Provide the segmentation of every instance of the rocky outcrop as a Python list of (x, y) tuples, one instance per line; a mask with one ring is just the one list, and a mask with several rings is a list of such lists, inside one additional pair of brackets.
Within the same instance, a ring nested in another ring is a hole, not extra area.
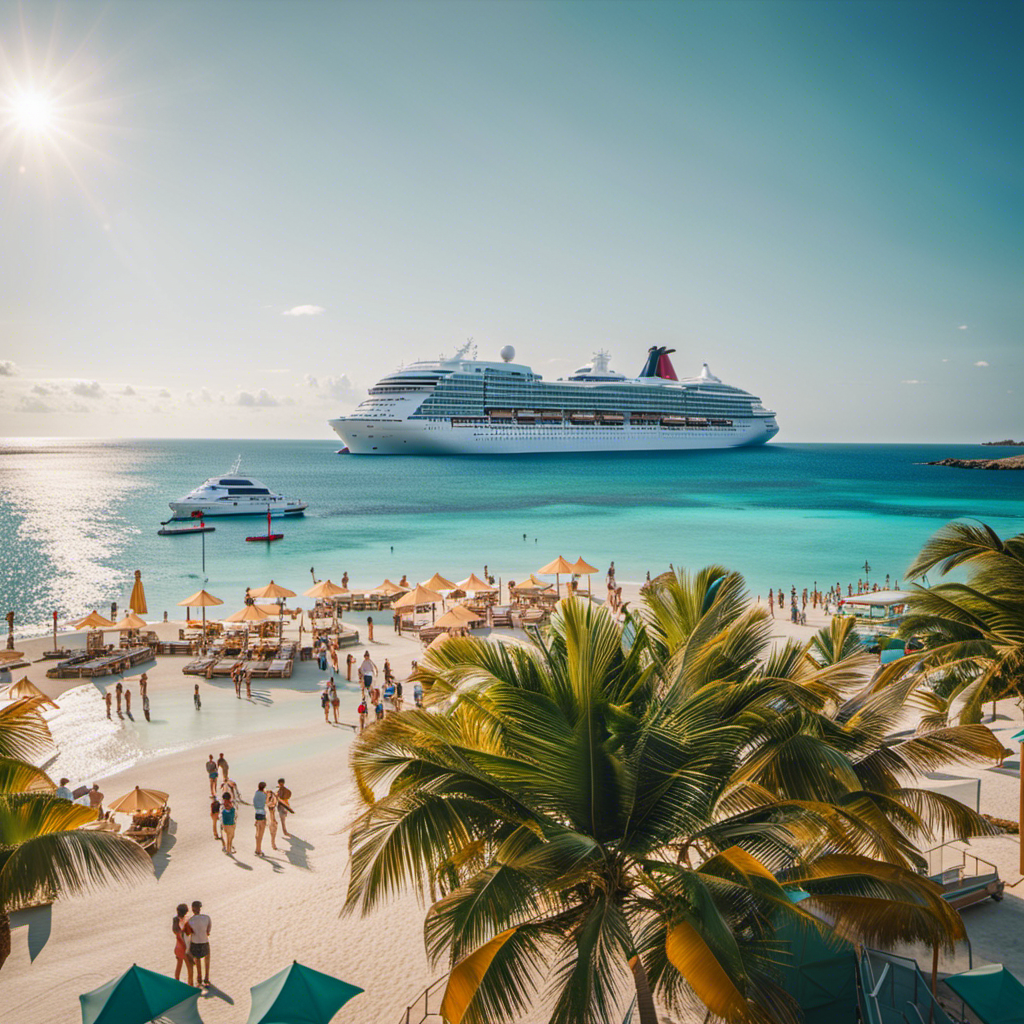
[(965, 459), (949, 458), (926, 463), (928, 465), (948, 466), (957, 468), (972, 469), (1003, 470), (1024, 470), (1024, 454), (1000, 459)]

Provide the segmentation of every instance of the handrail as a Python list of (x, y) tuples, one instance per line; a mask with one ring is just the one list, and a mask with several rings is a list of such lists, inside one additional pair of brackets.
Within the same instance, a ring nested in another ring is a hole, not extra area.
[[(980, 876), (979, 864), (983, 864), (990, 868), (992, 874), (999, 875), (997, 865), (963, 848), (955, 848), (954, 852), (961, 854), (961, 866), (966, 870), (966, 860), (969, 856), (975, 863), (975, 874)], [(960, 839), (952, 839), (922, 852), (926, 859), (929, 854), (946, 848), (955, 843), (960, 843), (964, 841)], [(939, 874), (943, 870), (942, 865), (943, 861), (940, 855), (939, 864)]]
[[(422, 1024), (429, 1017), (436, 1017), (440, 1020), (440, 1011), (433, 1012), (429, 1010), (429, 997), (449, 978), (447, 973), (427, 985), (412, 1003), (407, 1006), (400, 1024)], [(422, 1015), (418, 1018), (413, 1018), (413, 1013), (417, 1011), (422, 999)]]

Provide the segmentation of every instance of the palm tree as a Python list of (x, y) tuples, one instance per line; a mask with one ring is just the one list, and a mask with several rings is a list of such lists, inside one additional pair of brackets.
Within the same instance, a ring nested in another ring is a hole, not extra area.
[[(451, 968), (441, 1012), (449, 1022), (509, 1019), (525, 1009), (549, 963), (553, 1022), (611, 1019), (623, 988), (634, 987), (642, 1023), (655, 1022), (654, 994), (675, 1009), (697, 1001), (719, 1018), (740, 1021), (792, 1020), (795, 1007), (779, 986), (777, 924), (792, 919), (817, 928), (825, 915), (843, 935), (881, 943), (921, 938), (948, 946), (964, 932), (935, 885), (918, 875), (912, 837), (926, 830), (936, 810), (898, 792), (905, 766), (912, 773), (915, 756), (871, 759), (888, 735), (879, 728), (893, 699), (869, 694), (859, 718), (839, 693), (863, 682), (855, 654), (815, 660), (808, 644), (770, 652), (770, 626), (763, 612), (748, 609), (741, 578), (714, 567), (690, 579), (684, 572), (649, 591), (641, 614), (619, 627), (607, 612), (570, 598), (559, 604), (547, 639), (526, 647), (454, 638), (426, 658), (420, 670), (436, 708), (393, 716), (357, 740), (352, 753), (355, 774), (369, 806), (354, 825), (347, 910), (368, 912), (404, 887), (414, 887), (433, 901), (424, 926), (428, 954)], [(968, 813), (959, 826), (978, 826)], [(895, 823), (889, 805), (903, 810)]]
[(149, 857), (137, 844), (114, 833), (83, 830), (79, 826), (95, 819), (95, 811), (54, 796), (54, 785), (44, 772), (24, 760), (44, 750), (49, 742), (49, 731), (39, 711), (39, 700), (25, 699), (0, 710), (0, 969), (11, 950), (10, 911), (32, 902), (42, 894), (75, 894), (105, 881), (129, 881), (153, 871)]
[(1003, 541), (988, 525), (950, 522), (929, 539), (909, 569), (908, 579), (915, 580), (937, 570), (942, 576), (959, 569), (966, 571), (967, 583), (945, 581), (927, 588), (916, 586), (900, 634), (920, 638), (927, 648), (922, 664), (943, 691), (963, 702), (961, 721), (979, 721), (983, 700), (1009, 696), (1024, 697), (1024, 538), (1024, 533)]

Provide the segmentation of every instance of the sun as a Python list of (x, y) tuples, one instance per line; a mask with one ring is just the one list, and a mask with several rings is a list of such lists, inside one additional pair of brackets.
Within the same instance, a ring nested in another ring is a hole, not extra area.
[(43, 134), (54, 126), (56, 110), (54, 100), (44, 92), (34, 89), (20, 89), (11, 97), (10, 108), (13, 121), (22, 131), (32, 134)]

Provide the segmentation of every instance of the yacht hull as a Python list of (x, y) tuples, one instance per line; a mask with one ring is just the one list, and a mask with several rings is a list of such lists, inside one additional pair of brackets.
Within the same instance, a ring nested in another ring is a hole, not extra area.
[(353, 454), (396, 455), (472, 455), (717, 449), (763, 445), (779, 431), (773, 417), (734, 421), (732, 426), (718, 426), (673, 428), (659, 425), (535, 424), (485, 424), (453, 425), (450, 421), (365, 419), (349, 416), (328, 421), (331, 426)]
[[(179, 502), (170, 502), (169, 506), (173, 514), (172, 518), (176, 520), (192, 519), (195, 513), (201, 513), (203, 518), (211, 518), (259, 516), (265, 518), (269, 512), (266, 502), (259, 506), (255, 503), (247, 508), (220, 502), (207, 503)], [(269, 511), (272, 517), (280, 517), (302, 514), (307, 507), (307, 503), (287, 503), (277, 507), (271, 506)]]

